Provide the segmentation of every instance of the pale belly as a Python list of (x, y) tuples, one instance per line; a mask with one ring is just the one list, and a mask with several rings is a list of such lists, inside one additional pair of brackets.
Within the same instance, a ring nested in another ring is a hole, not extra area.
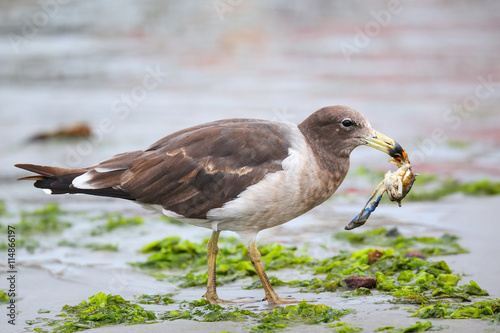
[(186, 223), (218, 231), (233, 231), (243, 235), (252, 235), (248, 238), (253, 238), (256, 233), (262, 230), (283, 224), (303, 214), (328, 199), (336, 190), (346, 175), (348, 167), (348, 159), (344, 168), (335, 174), (329, 173), (319, 167), (313, 153), (302, 138), (289, 150), (289, 156), (282, 162), (283, 170), (268, 174), (259, 182), (250, 186), (242, 192), (234, 199), (225, 203), (222, 207), (209, 210), (206, 219), (190, 219), (179, 216), (173, 212), (163, 211), (165, 215), (170, 216)]
[(234, 200), (226, 203), (223, 207), (210, 210), (207, 214), (207, 219), (195, 219), (178, 216), (171, 212), (163, 211), (164, 214), (186, 223), (218, 231), (251, 232), (255, 233), (287, 222), (303, 214), (328, 199), (337, 188), (331, 188), (325, 192), (324, 187), (320, 190), (322, 184), (319, 175), (310, 174), (299, 183), (297, 177), (282, 171), (267, 175), (263, 181), (251, 186)]

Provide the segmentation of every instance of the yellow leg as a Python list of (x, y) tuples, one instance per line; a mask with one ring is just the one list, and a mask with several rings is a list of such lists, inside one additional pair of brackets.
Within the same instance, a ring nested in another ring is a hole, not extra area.
[(214, 231), (212, 234), (207, 246), (208, 273), (207, 290), (205, 294), (203, 295), (209, 303), (213, 304), (225, 302), (218, 298), (216, 291), (216, 260), (218, 252), (218, 244), (217, 246), (220, 231)]
[(265, 292), (265, 296), (264, 300), (267, 300), (269, 304), (279, 304), (296, 303), (301, 301), (294, 298), (280, 298), (276, 293), (271, 285), (263, 266), (261, 259), (261, 255), (254, 241), (248, 247), (248, 254), (251, 261), (254, 267), (255, 268), (263, 286)]

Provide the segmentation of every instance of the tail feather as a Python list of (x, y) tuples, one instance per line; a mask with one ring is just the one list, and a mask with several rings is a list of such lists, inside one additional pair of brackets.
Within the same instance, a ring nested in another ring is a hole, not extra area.
[(94, 189), (80, 189), (73, 186), (73, 180), (77, 177), (89, 171), (89, 169), (73, 169), (27, 164), (16, 164), (15, 167), (17, 167), (37, 174), (38, 175), (19, 178), (18, 180), (35, 180), (34, 186), (41, 189), (49, 189), (51, 194), (78, 194), (78, 193), (91, 195), (121, 198), (131, 200), (135, 200), (130, 194), (113, 187)]
[(74, 169), (54, 167), (49, 166), (45, 166), (30, 164), (15, 164), (15, 168), (16, 167), (29, 171), (36, 173), (39, 175), (47, 177), (54, 177), (58, 175), (67, 174), (77, 174), (79, 175), (84, 173), (88, 170), (84, 169)]

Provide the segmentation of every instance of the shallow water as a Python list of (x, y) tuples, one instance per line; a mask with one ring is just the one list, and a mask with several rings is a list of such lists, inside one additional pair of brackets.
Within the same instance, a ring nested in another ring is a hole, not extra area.
[[(74, 227), (61, 235), (42, 239), (42, 247), (33, 254), (19, 250), (19, 323), (13, 331), (23, 331), (23, 320), (36, 318), (38, 309), (47, 308), (56, 314), (64, 304), (75, 304), (99, 291), (108, 291), (132, 300), (133, 295), (166, 292), (176, 287), (135, 270), (126, 264), (144, 256), (136, 252), (145, 243), (174, 234), (198, 240), (208, 237), (209, 231), (189, 226), (170, 226), (130, 202), (81, 196), (46, 196), (27, 182), (14, 181), (26, 173), (11, 166), (16, 162), (71, 167), (91, 165), (120, 152), (144, 148), (165, 135), (191, 125), (222, 118), (249, 117), (297, 122), (324, 105), (341, 104), (352, 106), (365, 114), (376, 129), (400, 142), (410, 155), (417, 172), (432, 172), (442, 177), (453, 176), (463, 180), (500, 179), (500, 112), (500, 38), (500, 7), (497, 1), (472, 1), (403, 2), (399, 11), (377, 21), (388, 9), (385, 2), (274, 1), (233, 2), (232, 9), (220, 14), (211, 2), (200, 4), (173, 1), (67, 2), (48, 12), (38, 1), (0, 2), (0, 136), (0, 196), (13, 216), (3, 219), (3, 223), (14, 223), (20, 209), (31, 210), (49, 202), (59, 202), (64, 209), (90, 212), (98, 215), (108, 211), (147, 216), (147, 225), (110, 233), (100, 240), (107, 243), (119, 242), (119, 253), (107, 253), (55, 246), (61, 239), (93, 241), (87, 233), (94, 225), (86, 218), (74, 220)], [(471, 198), (455, 196), (438, 202), (404, 203), (402, 208), (384, 203), (371, 216), (366, 227), (395, 226), (411, 234), (440, 236), (445, 231), (459, 235), (471, 254), (452, 257), (457, 269), (472, 276), (497, 299), (500, 291), (492, 278), (500, 273), (498, 265), (491, 265), (492, 255), (500, 250), (494, 237), (499, 227), (491, 213), (499, 198)], [(341, 247), (329, 237), (357, 214), (373, 188), (350, 172), (337, 197), (292, 222), (260, 234), (260, 243), (308, 244), (315, 256), (328, 255), (320, 244), (334, 252)], [(368, 299), (356, 299), (357, 305), (336, 295), (318, 295), (319, 301), (331, 305), (357, 308), (359, 314), (346, 317), (346, 321), (364, 323), (366, 329), (380, 323), (380, 310), (388, 322), (399, 322), (401, 327), (414, 322), (406, 311), (392, 312)], [(28, 139), (40, 132), (52, 131), (77, 122), (87, 122), (95, 133), (90, 139), (31, 143)], [(361, 147), (352, 152), (352, 169), (363, 166), (379, 170), (394, 169), (380, 152)], [(232, 298), (243, 296), (260, 300), (262, 290), (241, 290), (239, 282), (221, 288), (221, 297)], [(221, 331), (220, 325), (175, 322), (174, 326)], [(178, 297), (191, 300), (200, 298), (204, 290), (194, 288), (182, 290)], [(380, 30), (366, 40), (356, 34), (378, 24)], [(360, 51), (346, 57), (341, 45), (353, 45)], [(474, 328), (485, 328), (488, 323), (474, 322)], [(231, 326), (234, 331), (243, 329), (239, 325)], [(457, 324), (446, 321), (452, 330)], [(293, 295), (297, 291), (281, 289)]]

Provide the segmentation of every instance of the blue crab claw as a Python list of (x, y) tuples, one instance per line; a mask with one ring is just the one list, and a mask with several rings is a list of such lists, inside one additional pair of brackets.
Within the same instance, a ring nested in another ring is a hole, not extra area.
[(376, 208), (380, 202), (385, 190), (380, 191), (381, 185), (379, 186), (372, 195), (360, 213), (353, 219), (349, 223), (344, 229), (347, 230), (351, 230), (361, 226), (365, 224), (370, 215)]

